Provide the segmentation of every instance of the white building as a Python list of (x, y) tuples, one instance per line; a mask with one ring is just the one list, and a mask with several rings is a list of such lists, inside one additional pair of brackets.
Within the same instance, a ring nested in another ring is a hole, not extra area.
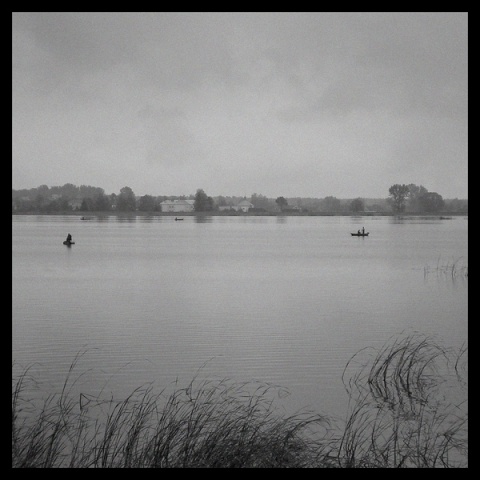
[(253, 209), (254, 205), (245, 199), (238, 203), (239, 204), (235, 206), (220, 206), (219, 209), (221, 211), (232, 210), (237, 211), (248, 212), (251, 207)]
[(240, 210), (244, 212), (248, 212), (249, 209), (254, 207), (254, 205), (245, 199), (238, 204), (237, 209), (238, 210)]
[(194, 212), (194, 200), (166, 200), (160, 203), (161, 211), (164, 212)]

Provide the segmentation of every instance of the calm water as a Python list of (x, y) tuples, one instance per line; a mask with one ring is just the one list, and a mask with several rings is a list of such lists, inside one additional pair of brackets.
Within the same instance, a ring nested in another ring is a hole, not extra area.
[[(33, 371), (50, 392), (60, 389), (75, 355), (86, 349), (76, 369), (83, 374), (77, 383), (82, 392), (96, 395), (102, 388), (122, 400), (137, 387), (152, 382), (161, 389), (177, 380), (183, 387), (198, 373), (201, 378), (230, 378), (236, 381), (260, 380), (286, 387), (291, 394), (279, 402), (288, 412), (306, 407), (331, 415), (344, 416), (348, 399), (340, 377), (349, 358), (365, 346), (381, 347), (392, 335), (415, 331), (434, 336), (447, 346), (458, 347), (467, 340), (467, 313), (468, 280), (463, 276), (453, 277), (433, 271), (439, 266), (458, 261), (458, 266), (468, 265), (467, 217), (444, 219), (375, 217), (207, 217), (200, 221), (193, 216), (176, 223), (172, 217), (100, 218), (84, 221), (74, 216), (12, 216), (12, 304), (13, 308), (12, 357), (16, 368), (34, 364)], [(371, 233), (367, 239), (349, 236), (363, 226)], [(61, 244), (70, 231), (76, 244), (70, 248)], [(425, 276), (426, 266), (433, 270)]]

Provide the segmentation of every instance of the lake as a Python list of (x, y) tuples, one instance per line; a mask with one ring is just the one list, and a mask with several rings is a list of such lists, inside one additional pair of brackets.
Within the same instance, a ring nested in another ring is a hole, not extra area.
[[(341, 378), (344, 367), (353, 354), (366, 347), (381, 347), (390, 337), (413, 331), (432, 336), (447, 346), (457, 348), (468, 340), (468, 276), (445, 273), (440, 267), (456, 263), (455, 272), (468, 265), (468, 219), (464, 216), (443, 219), (439, 217), (339, 216), (238, 216), (185, 217), (180, 223), (170, 216), (96, 217), (81, 221), (80, 216), (44, 215), (12, 215), (12, 358), (15, 370), (29, 366), (48, 394), (60, 390), (75, 356), (80, 353), (77, 388), (93, 396), (102, 390), (122, 400), (136, 388), (151, 382), (160, 389), (177, 382), (182, 387), (195, 377), (268, 382), (286, 388), (290, 394), (279, 399), (280, 406), (290, 413), (302, 408), (340, 417), (345, 415), (348, 399)], [(371, 234), (365, 239), (349, 235), (363, 226)], [(61, 243), (70, 232), (76, 245), (68, 247)]]

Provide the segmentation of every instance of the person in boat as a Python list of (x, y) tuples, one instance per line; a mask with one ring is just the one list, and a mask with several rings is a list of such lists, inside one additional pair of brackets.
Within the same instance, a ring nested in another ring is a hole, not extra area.
[(357, 234), (360, 235), (361, 233), (360, 229), (359, 231), (358, 229)]
[(66, 242), (71, 243), (72, 241), (72, 237), (70, 233), (68, 233), (66, 240)]
[(362, 232), (363, 236), (365, 233), (365, 229), (366, 228), (362, 227)]

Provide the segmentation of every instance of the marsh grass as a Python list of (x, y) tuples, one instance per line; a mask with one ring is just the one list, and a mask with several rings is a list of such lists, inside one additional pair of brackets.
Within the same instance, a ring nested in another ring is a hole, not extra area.
[(424, 268), (424, 277), (427, 277), (429, 274), (434, 273), (438, 276), (450, 277), (454, 280), (458, 277), (464, 278), (468, 278), (468, 266), (462, 261), (462, 257), (457, 258), (459, 259), (448, 261), (441, 263), (441, 259), (439, 258), (435, 267), (431, 267), (427, 265)]
[(21, 397), (26, 378), (24, 374), (14, 383), (12, 417), (12, 467), (134, 468), (155, 467), (276, 467), (280, 466), (303, 467), (323, 465), (322, 456), (326, 456), (327, 449), (314, 439), (319, 429), (325, 431), (329, 421), (321, 416), (306, 412), (288, 416), (279, 415), (274, 409), (277, 387), (266, 384), (250, 383), (238, 384), (228, 380), (212, 381), (194, 379), (186, 388), (177, 388), (170, 394), (154, 393), (151, 386), (139, 388), (123, 401), (103, 400), (80, 397), (76, 403), (66, 398), (63, 391), (58, 397), (49, 396), (42, 406), (33, 411), (24, 407), (29, 404)]
[[(272, 384), (254, 382), (240, 383), (229, 380), (201, 380), (198, 375), (185, 387), (174, 386), (170, 393), (163, 391), (156, 393), (150, 384), (140, 388), (122, 401), (89, 396), (82, 393), (74, 400), (74, 387), (80, 376), (74, 377), (78, 357), (73, 362), (62, 390), (58, 395), (49, 395), (40, 405), (23, 396), (27, 386), (35, 381), (28, 369), (12, 380), (12, 467), (139, 468), (176, 468), (209, 467), (252, 468), (298, 467), (302, 468), (447, 467), (467, 466), (467, 363), (466, 346), (456, 353), (441, 347), (431, 339), (413, 334), (393, 340), (378, 351), (367, 349), (358, 352), (345, 367), (343, 379), (350, 402), (345, 422), (305, 411), (286, 416), (276, 405), (284, 390)], [(445, 394), (453, 381), (455, 394), (452, 400)]]
[[(415, 334), (392, 340), (378, 352), (371, 352), (369, 348), (359, 352), (348, 362), (344, 372), (344, 383), (350, 399), (349, 411), (338, 454), (340, 465), (352, 467), (457, 467), (466, 466), (468, 449), (467, 363), (466, 346), (457, 351), (442, 347), (431, 338)], [(355, 372), (348, 377), (347, 373), (354, 364)], [(365, 355), (370, 355), (369, 361), (365, 359)]]

